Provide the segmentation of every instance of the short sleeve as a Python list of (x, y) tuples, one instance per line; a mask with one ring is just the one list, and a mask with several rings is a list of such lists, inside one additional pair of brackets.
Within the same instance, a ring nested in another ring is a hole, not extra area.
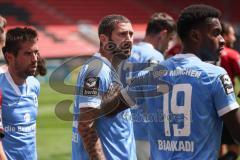
[(227, 113), (235, 109), (239, 108), (239, 106), (237, 102), (235, 97), (234, 88), (231, 81), (230, 76), (229, 78), (228, 74), (224, 73), (224, 74), (219, 75), (216, 80), (214, 86), (213, 99), (214, 97), (214, 104), (216, 108), (217, 112), (219, 116), (222, 116)]
[(108, 83), (107, 85), (107, 80), (106, 80), (109, 75), (107, 74), (110, 72), (106, 71), (105, 72), (103, 71), (107, 69), (105, 68), (107, 67), (101, 66), (100, 71), (99, 68), (95, 68), (87, 69), (87, 67), (86, 65), (83, 69), (83, 71), (79, 74), (77, 83), (77, 87), (76, 104), (80, 108), (90, 107), (91, 108), (100, 108), (103, 93), (105, 93), (107, 89)]

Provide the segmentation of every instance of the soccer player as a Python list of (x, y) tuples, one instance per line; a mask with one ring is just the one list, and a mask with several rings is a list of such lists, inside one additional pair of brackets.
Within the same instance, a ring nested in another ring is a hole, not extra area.
[[(225, 42), (221, 34), (222, 29), (219, 21), (220, 11), (217, 9), (208, 5), (196, 4), (187, 7), (183, 9), (178, 19), (177, 26), (177, 31), (183, 43), (183, 52), (168, 59), (155, 68), (139, 80), (133, 81), (131, 85), (122, 92), (126, 100), (133, 99), (132, 91), (138, 83), (133, 84), (138, 81), (149, 80), (148, 84), (156, 84), (155, 97), (149, 97), (147, 101), (149, 112), (152, 116), (152, 121), (148, 123), (151, 153), (151, 160), (168, 159), (166, 160), (177, 159), (191, 160), (200, 159), (217, 159), (220, 145), (222, 126), (223, 121), (230, 130), (231, 133), (239, 142), (240, 138), (240, 119), (239, 106), (236, 100), (232, 83), (227, 73), (223, 68), (204, 62), (205, 61), (217, 61), (223, 48)], [(150, 93), (155, 90), (152, 89)]]
[[(220, 57), (220, 66), (224, 68), (226, 70), (230, 77), (233, 84), (234, 86), (234, 80), (236, 77), (240, 77), (240, 56), (237, 50), (232, 49), (236, 40), (235, 32), (234, 28), (230, 23), (226, 22), (222, 21), (224, 22), (221, 22), (222, 30), (222, 35), (225, 41), (225, 46)], [(224, 124), (223, 129), (222, 140), (222, 144), (226, 144), (227, 146), (228, 153), (222, 157), (223, 159), (229, 157), (227, 158), (233, 157), (237, 158), (239, 153), (239, 148), (235, 141), (232, 138), (229, 132), (225, 126)]]
[[(166, 13), (154, 13), (149, 20), (147, 26), (146, 30), (146, 34), (143, 41), (133, 46), (132, 53), (126, 62), (123, 63), (121, 67), (122, 69), (120, 74), (121, 78), (121, 82), (126, 86), (127, 83), (131, 82), (131, 79), (136, 76), (141, 71), (152, 65), (158, 64), (164, 60), (164, 55), (165, 51), (168, 47), (168, 43), (176, 32), (176, 24), (174, 20), (171, 16)], [(149, 159), (150, 153), (150, 148), (148, 140), (148, 136), (146, 120), (146, 106), (147, 105), (143, 104), (135, 109), (131, 110), (133, 119), (134, 133), (136, 144), (137, 160), (144, 160)]]
[[(132, 121), (129, 119), (131, 115), (130, 109), (127, 109), (118, 113), (109, 115), (104, 111), (106, 106), (110, 106), (110, 111), (115, 109), (115, 102), (120, 105), (126, 105), (113, 101), (113, 105), (107, 105), (108, 98), (119, 92), (121, 87), (121, 83), (118, 75), (116, 71), (120, 62), (130, 56), (133, 39), (133, 29), (130, 20), (121, 15), (108, 15), (102, 19), (99, 25), (98, 32), (100, 43), (99, 53), (97, 53), (82, 66), (78, 77), (76, 91), (77, 95), (75, 96), (74, 111), (73, 133), (72, 142), (72, 160), (88, 160), (86, 159), (96, 160), (100, 159), (115, 160), (117, 159), (122, 160), (136, 160), (135, 145)], [(117, 85), (116, 93), (112, 87)]]
[[(0, 87), (0, 160), (7, 160), (7, 158), (4, 152), (4, 150), (2, 144), (2, 139), (4, 136), (4, 131), (2, 121), (2, 90)], [(0, 53), (2, 53), (2, 49), (5, 45), (6, 35), (5, 31), (5, 27), (7, 23), (6, 19), (4, 17), (0, 16)], [(4, 69), (2, 68), (0, 68), (0, 73), (1, 75), (4, 71)]]
[(36, 122), (38, 103), (37, 97), (38, 97), (40, 89), (40, 85), (38, 81), (34, 76), (37, 69), (37, 64), (39, 51), (37, 42), (38, 38), (37, 32), (33, 29), (27, 27), (23, 28), (15, 28), (8, 30), (6, 37), (6, 44), (3, 50), (5, 60), (8, 66), (8, 70), (0, 75), (0, 87), (2, 91), (2, 109), (4, 132), (3, 146), (8, 159), (9, 160), (37, 160), (36, 143)]

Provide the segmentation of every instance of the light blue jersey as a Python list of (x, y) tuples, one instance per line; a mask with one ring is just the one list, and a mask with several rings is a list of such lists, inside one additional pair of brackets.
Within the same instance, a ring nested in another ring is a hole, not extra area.
[[(125, 61), (121, 68), (121, 72), (120, 74), (124, 87), (131, 82), (132, 78), (138, 75), (139, 72), (154, 64), (158, 64), (164, 60), (163, 54), (157, 50), (152, 46), (152, 44), (145, 42), (141, 42), (133, 46), (131, 56), (129, 57), (127, 61)], [(146, 112), (147, 108), (146, 104), (142, 101), (141, 105), (134, 109), (131, 109), (133, 122), (134, 130), (134, 135), (136, 140), (148, 140), (148, 136), (146, 118)]]
[[(83, 65), (78, 77), (77, 84), (77, 91), (78, 95), (75, 96), (74, 111), (73, 131), (72, 142), (72, 160), (89, 160), (88, 155), (85, 150), (80, 136), (78, 130), (78, 121), (80, 109), (82, 107), (90, 107), (99, 108), (101, 103), (101, 97), (108, 89), (114, 83), (120, 83), (118, 75), (112, 67), (110, 62), (106, 58), (102, 57), (98, 52), (84, 65)], [(130, 108), (121, 112), (114, 116), (110, 117), (105, 116), (101, 117), (96, 120), (96, 129), (99, 137), (101, 141), (104, 153), (107, 160), (136, 160), (135, 145), (133, 129), (131, 118)]]
[(147, 116), (149, 132), (151, 156), (151, 160), (207, 160), (216, 160), (218, 156), (219, 151), (222, 127), (222, 121), (221, 116), (239, 107), (238, 103), (236, 101), (232, 84), (230, 79), (226, 72), (223, 68), (203, 62), (197, 57), (192, 54), (179, 54), (163, 62), (161, 66), (156, 67), (153, 71), (145, 75), (143, 81), (146, 79), (148, 84), (156, 84), (155, 89), (156, 92), (155, 97), (151, 94), (154, 90), (146, 92), (146, 102), (148, 105), (148, 116)]
[(26, 83), (20, 86), (16, 85), (8, 71), (4, 73), (0, 73), (0, 88), (2, 92), (2, 113), (4, 132), (4, 137), (2, 141), (5, 152), (7, 156), (8, 160), (37, 160), (36, 143), (36, 121), (38, 105), (38, 101), (37, 98), (39, 94), (40, 90), (40, 85), (36, 78), (30, 76), (26, 79)]

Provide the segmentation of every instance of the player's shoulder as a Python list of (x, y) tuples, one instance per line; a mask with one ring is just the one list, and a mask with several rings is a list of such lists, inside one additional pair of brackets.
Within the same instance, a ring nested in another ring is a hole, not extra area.
[(3, 73), (7, 72), (8, 69), (7, 65), (1, 65), (0, 68), (0, 74), (5, 74)]
[(224, 55), (224, 51), (226, 54), (230, 54), (230, 55), (234, 54), (238, 54), (240, 53), (236, 50), (231, 48), (225, 47), (223, 51), (222, 51)]
[(221, 60), (226, 59), (234, 59), (235, 60), (240, 58), (240, 55), (238, 51), (230, 48), (225, 47), (221, 53)]
[(225, 69), (221, 67), (210, 63), (204, 62), (202, 62), (202, 65), (198, 66), (209, 75), (213, 75), (218, 76), (224, 74), (225, 74), (227, 73)]
[(219, 75), (226, 74), (226, 72), (223, 68), (210, 63), (205, 62), (201, 60), (196, 56), (192, 54), (180, 54), (169, 58), (163, 62), (161, 64), (167, 67), (168, 68), (175, 68), (180, 65), (180, 66), (184, 65), (184, 67), (193, 70), (197, 70), (195, 71), (201, 72), (201, 76), (205, 76), (215, 78), (213, 77), (218, 77)]
[(193, 68), (197, 70), (201, 71), (203, 76), (207, 76), (208, 78), (212, 78), (214, 79), (222, 75), (227, 74), (226, 70), (223, 68), (214, 64), (213, 64), (206, 62), (201, 61), (201, 62), (195, 64), (195, 66)]
[(28, 76), (27, 80), (26, 78), (27, 84), (31, 84), (30, 85), (35, 87), (40, 88), (40, 83), (37, 78), (36, 78), (33, 76)]
[(101, 76), (111, 71), (112, 70), (112, 66), (110, 62), (106, 58), (102, 56), (98, 53), (95, 54), (84, 64), (83, 69), (85, 73), (86, 74), (92, 76)]
[(80, 79), (84, 78), (84, 81), (100, 81), (99, 83), (103, 81), (107, 81), (112, 78), (111, 77), (112, 73), (116, 72), (112, 65), (111, 64), (106, 58), (101, 56), (102, 55), (96, 54), (90, 58), (85, 64), (82, 68), (82, 70), (80, 74), (79, 81), (83, 81)]
[(130, 55), (130, 61), (132, 57), (133, 60), (144, 62), (147, 62), (149, 60), (154, 59), (158, 61), (163, 61), (164, 59), (163, 54), (154, 48), (151, 44), (145, 42), (141, 42), (138, 44), (133, 46), (132, 53), (131, 57)]

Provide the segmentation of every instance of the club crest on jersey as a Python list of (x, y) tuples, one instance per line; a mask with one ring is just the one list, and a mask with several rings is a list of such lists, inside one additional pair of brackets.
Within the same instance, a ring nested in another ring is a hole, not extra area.
[(25, 113), (24, 118), (24, 119), (26, 123), (30, 122), (31, 118), (30, 114), (29, 113)]
[(99, 77), (89, 77), (84, 80), (83, 95), (92, 96), (96, 96), (98, 95), (99, 81)]
[(220, 79), (224, 88), (226, 94), (229, 94), (234, 92), (234, 90), (230, 77), (226, 74), (221, 76), (220, 75)]

